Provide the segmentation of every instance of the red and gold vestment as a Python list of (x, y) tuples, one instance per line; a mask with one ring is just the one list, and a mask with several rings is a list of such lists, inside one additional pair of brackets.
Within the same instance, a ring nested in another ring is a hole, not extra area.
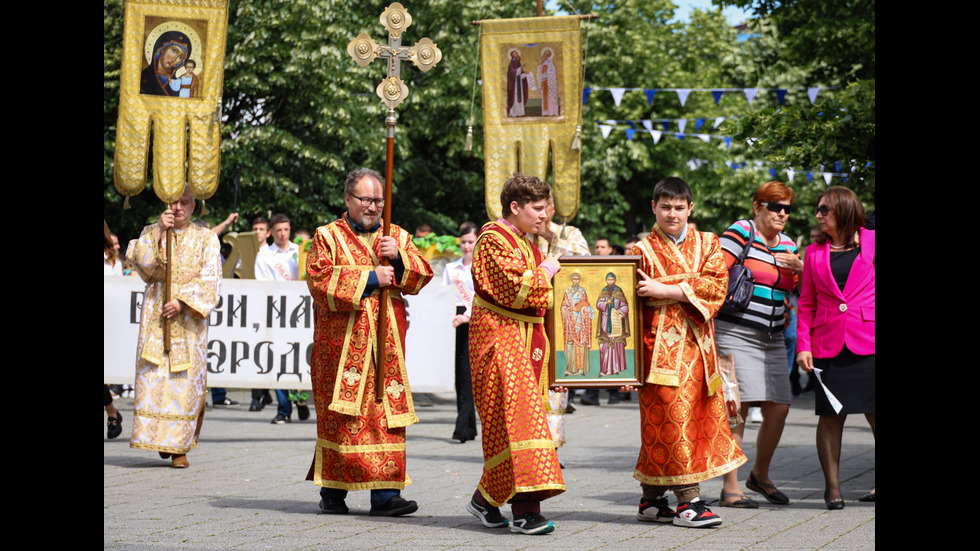
[(315, 303), (315, 326), (311, 365), (312, 384), (317, 416), (317, 444), (309, 478), (322, 487), (351, 490), (372, 489), (401, 489), (411, 482), (406, 473), (405, 427), (417, 421), (405, 367), (404, 348), (407, 327), (403, 294), (416, 295), (432, 278), (432, 271), (411, 240), (411, 234), (392, 224), (390, 234), (396, 241), (403, 270), (389, 289), (388, 317), (381, 325), (386, 336), (385, 355), (382, 365), (384, 397), (381, 403), (375, 400), (377, 339), (380, 292), (376, 289), (366, 294), (370, 276), (379, 264), (380, 231), (359, 233), (345, 217), (317, 230), (308, 255), (307, 282)]
[(476, 295), (470, 327), (470, 358), (475, 402), (480, 415), (483, 432), (484, 472), (478, 487), (482, 494), (493, 506), (501, 506), (519, 493), (534, 493), (529, 499), (542, 500), (563, 492), (565, 488), (555, 448), (546, 418), (547, 372), (541, 368), (549, 356), (549, 345), (543, 330), (543, 314), (553, 303), (553, 292), (548, 272), (539, 266), (543, 259), (537, 248), (502, 221), (484, 225), (476, 245), (472, 270)]
[(717, 236), (689, 230), (682, 243), (675, 244), (658, 226), (627, 254), (642, 255), (640, 269), (658, 282), (679, 286), (690, 302), (647, 298), (644, 302), (644, 324), (643, 339), (647, 369), (646, 385), (639, 391), (641, 411), (641, 448), (634, 477), (643, 483), (656, 486), (671, 486), (698, 483), (731, 471), (746, 462), (746, 458), (731, 436), (718, 372), (712, 319), (725, 301), (728, 279), (724, 257)]

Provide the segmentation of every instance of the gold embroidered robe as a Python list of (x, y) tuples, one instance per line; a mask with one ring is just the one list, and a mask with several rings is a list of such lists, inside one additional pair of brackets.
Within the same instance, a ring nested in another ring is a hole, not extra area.
[(745, 463), (746, 458), (731, 436), (720, 385), (712, 319), (723, 304), (727, 290), (727, 270), (718, 238), (714, 234), (689, 231), (684, 241), (677, 245), (657, 227), (627, 254), (642, 255), (640, 269), (657, 281), (679, 286), (691, 303), (665, 299), (645, 299), (643, 341), (648, 366), (646, 384), (639, 392), (641, 411), (641, 448), (634, 477), (643, 483), (658, 486), (671, 486), (696, 483), (713, 478), (730, 471)]
[(494, 506), (502, 505), (519, 493), (534, 493), (534, 499), (545, 499), (562, 493), (565, 488), (552, 436), (546, 419), (547, 371), (541, 368), (548, 358), (548, 343), (543, 333), (543, 311), (553, 305), (553, 291), (548, 273), (540, 267), (541, 255), (531, 243), (500, 223), (488, 223), (482, 230), (476, 245), (472, 270), (476, 295), (470, 327), (470, 358), (475, 402), (482, 422), (482, 440), (485, 464), (478, 490)]
[(386, 336), (385, 357), (382, 363), (384, 398), (380, 403), (375, 400), (375, 365), (380, 295), (378, 289), (362, 299), (370, 275), (379, 263), (378, 251), (380, 231), (360, 234), (343, 218), (317, 229), (307, 259), (307, 282), (316, 305), (314, 341), (311, 359), (311, 374), (317, 418), (317, 444), (309, 478), (322, 487), (352, 490), (369, 489), (401, 489), (411, 482), (406, 473), (405, 426), (417, 422), (405, 366), (404, 347), (407, 327), (403, 294), (416, 295), (432, 278), (432, 269), (411, 241), (411, 234), (391, 224), (391, 235), (395, 238), (404, 270), (401, 276), (389, 289), (388, 317), (382, 325)]
[(158, 226), (146, 226), (138, 240), (130, 243), (127, 256), (147, 284), (144, 295), (137, 352), (133, 430), (130, 443), (131, 447), (178, 454), (186, 453), (195, 447), (203, 420), (206, 388), (208, 316), (217, 303), (221, 275), (219, 263), (220, 248), (217, 237), (209, 230), (192, 224), (181, 230), (174, 230), (172, 249), (173, 260), (171, 296), (184, 303), (183, 310), (171, 319), (171, 353), (163, 353), (163, 319), (162, 315), (165, 274), (165, 238), (163, 247), (157, 242)]

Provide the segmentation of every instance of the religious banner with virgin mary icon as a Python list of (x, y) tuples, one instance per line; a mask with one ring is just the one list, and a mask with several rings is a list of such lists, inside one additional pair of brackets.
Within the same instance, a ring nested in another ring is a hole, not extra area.
[(580, 124), (582, 88), (581, 32), (579, 16), (481, 20), (481, 51), (483, 83), (484, 150), (487, 212), (491, 220), (500, 216), (499, 194), (505, 181), (515, 172), (537, 176), (547, 182), (549, 156), (553, 165), (553, 190), (557, 217), (561, 220), (572, 219), (578, 210), (580, 177), (580, 150), (572, 145)]
[(120, 80), (120, 93), (114, 168), (114, 182), (117, 190), (128, 198), (141, 192), (145, 185), (151, 133), (153, 137), (153, 188), (158, 198), (168, 203), (180, 198), (187, 183), (197, 199), (206, 199), (216, 191), (220, 166), (221, 105), (227, 22), (227, 0), (169, 0), (141, 1), (129, 0), (125, 6), (123, 55)]

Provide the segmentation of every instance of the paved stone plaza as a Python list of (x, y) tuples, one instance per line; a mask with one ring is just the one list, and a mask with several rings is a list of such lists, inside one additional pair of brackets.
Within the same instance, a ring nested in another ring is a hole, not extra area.
[[(124, 413), (124, 433), (114, 441), (104, 440), (104, 549), (381, 550), (389, 551), (550, 549), (559, 550), (738, 550), (873, 549), (875, 545), (875, 504), (856, 501), (875, 485), (875, 442), (864, 416), (850, 416), (845, 428), (840, 475), (847, 505), (843, 511), (826, 511), (823, 500), (823, 480), (815, 451), (812, 394), (799, 397), (793, 404), (770, 476), (793, 503), (784, 507), (770, 505), (756, 493), (744, 490), (761, 504), (753, 510), (712, 507), (725, 521), (718, 529), (691, 529), (635, 521), (640, 488), (632, 477), (639, 445), (638, 405), (633, 401), (611, 406), (594, 407), (582, 406), (565, 420), (568, 444), (560, 450), (567, 492), (543, 503), (543, 513), (557, 524), (556, 532), (543, 536), (526, 536), (484, 527), (464, 510), (482, 471), (482, 454), (479, 440), (462, 444), (451, 440), (455, 416), (454, 396), (415, 395), (420, 422), (408, 428), (408, 471), (413, 483), (402, 494), (419, 503), (419, 512), (403, 518), (368, 517), (368, 492), (352, 492), (347, 501), (352, 513), (347, 516), (318, 515), (318, 487), (304, 479), (311, 463), (316, 419), (284, 425), (271, 425), (275, 404), (258, 413), (247, 412), (248, 391), (230, 391), (229, 396), (244, 405), (226, 408), (208, 408), (199, 447), (188, 455), (191, 468), (179, 471), (153, 453), (129, 448), (133, 399), (117, 399), (115, 405)], [(702, 483), (702, 498), (712, 504), (720, 496), (721, 478)], [(757, 426), (746, 428), (746, 452), (752, 464)], [(749, 466), (740, 469), (743, 489)]]

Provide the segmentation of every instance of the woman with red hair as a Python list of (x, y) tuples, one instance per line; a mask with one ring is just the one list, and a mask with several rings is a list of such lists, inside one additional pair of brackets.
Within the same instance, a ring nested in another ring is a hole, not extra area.
[[(771, 181), (762, 185), (755, 191), (752, 204), (753, 218), (735, 222), (722, 234), (721, 243), (729, 269), (742, 257), (744, 266), (751, 270), (755, 285), (750, 303), (745, 310), (722, 309), (715, 321), (716, 340), (719, 355), (733, 354), (741, 402), (741, 417), (745, 419), (750, 402), (761, 402), (762, 422), (758, 432), (755, 461), (746, 482), (748, 488), (760, 493), (772, 504), (789, 505), (789, 498), (776, 488), (769, 476), (770, 463), (782, 434), (791, 398), (787, 356), (783, 334), (786, 311), (784, 298), (794, 290), (803, 267), (792, 239), (782, 232), (793, 209), (794, 192), (782, 182)], [(739, 488), (737, 469), (725, 474), (720, 506), (755, 508), (759, 504), (742, 494)], [(744, 430), (744, 421), (731, 429), (735, 440), (741, 447)]]

